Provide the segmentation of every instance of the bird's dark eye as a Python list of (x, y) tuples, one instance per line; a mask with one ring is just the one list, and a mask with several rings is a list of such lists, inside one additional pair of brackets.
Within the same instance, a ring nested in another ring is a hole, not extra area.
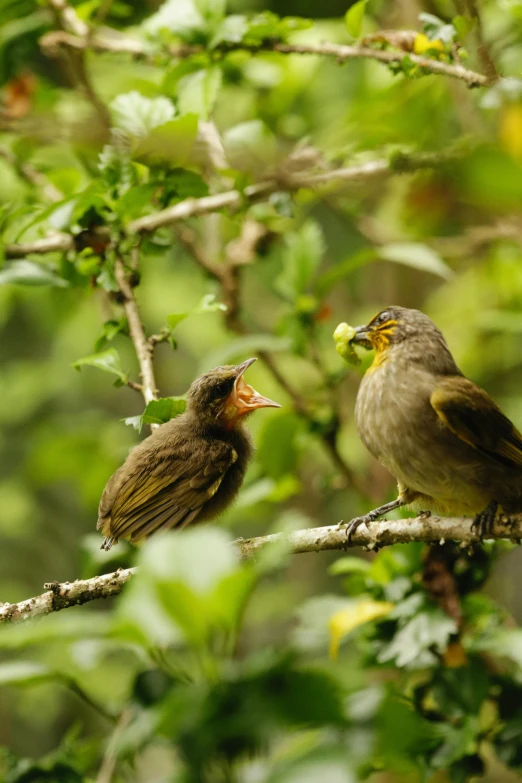
[(233, 383), (233, 379), (227, 379), (220, 382), (216, 384), (214, 388), (214, 392), (216, 397), (221, 397), (228, 393), (231, 389)]
[(377, 318), (377, 322), (380, 323), (384, 323), (390, 319), (390, 312), (386, 310), (380, 313)]

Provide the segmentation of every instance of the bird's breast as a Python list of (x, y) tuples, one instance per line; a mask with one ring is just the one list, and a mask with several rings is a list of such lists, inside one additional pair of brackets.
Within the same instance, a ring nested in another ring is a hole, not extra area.
[(460, 499), (465, 509), (483, 501), (478, 488), (484, 483), (484, 467), (474, 450), (458, 438), (443, 425), (430, 403), (430, 397), (436, 383), (436, 377), (426, 370), (392, 360), (383, 362), (365, 375), (361, 383), (356, 404), (356, 423), (360, 437), (368, 449), (404, 486), (434, 498)]

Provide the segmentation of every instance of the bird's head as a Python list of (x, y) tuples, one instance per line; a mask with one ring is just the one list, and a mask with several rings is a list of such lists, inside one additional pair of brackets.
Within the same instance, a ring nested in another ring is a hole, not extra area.
[(385, 358), (390, 348), (401, 346), (407, 354), (411, 361), (428, 365), (433, 369), (441, 372), (458, 371), (441, 332), (429, 317), (420, 311), (397, 306), (388, 306), (375, 315), (367, 325), (356, 327), (354, 336), (351, 342), (362, 345), (367, 348), (376, 350), (377, 364)]
[(238, 365), (228, 365), (215, 368), (202, 375), (193, 382), (188, 392), (187, 401), (189, 410), (197, 414), (200, 419), (206, 422), (220, 424), (228, 428), (233, 428), (247, 415), (260, 408), (267, 407), (281, 407), (278, 403), (260, 394), (244, 380), (244, 373), (256, 359), (252, 358)]

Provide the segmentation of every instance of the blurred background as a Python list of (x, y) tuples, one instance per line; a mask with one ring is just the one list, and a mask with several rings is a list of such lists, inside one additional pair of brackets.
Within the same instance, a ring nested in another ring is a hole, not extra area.
[[(271, 52), (204, 52), (225, 11), (223, 3), (169, 3), (92, 0), (74, 5), (81, 23), (130, 35), (150, 46), (150, 58), (39, 44), (61, 25), (51, 5), (25, 0), (0, 0), (0, 215), (5, 243), (28, 242), (61, 230), (87, 234), (102, 223), (116, 233), (125, 222), (183, 199), (292, 173), (389, 160), (391, 172), (287, 195), (284, 188), (255, 205), (198, 218), (145, 236), (139, 248), (139, 284), (134, 291), (149, 335), (180, 321), (154, 354), (160, 396), (182, 396), (196, 375), (215, 365), (263, 354), (248, 376), (254, 386), (284, 407), (255, 414), (249, 424), (258, 450), (237, 503), (218, 524), (233, 537), (338, 523), (394, 497), (394, 481), (366, 452), (355, 432), (353, 412), (358, 383), (372, 356), (350, 368), (336, 353), (331, 335), (339, 321), (362, 324), (388, 303), (423, 309), (442, 329), (462, 371), (487, 390), (513, 421), (522, 427), (522, 81), (522, 5), (518, 1), (369, 1), (345, 21), (346, 3), (230, 1), (226, 10), (235, 19), (265, 12), (314, 19), (310, 26), (264, 17), (261, 38), (348, 44), (382, 30), (405, 30), (427, 56), (487, 74), (492, 85), (471, 89), (461, 80), (422, 72), (406, 61), (391, 69), (379, 62)], [(328, 780), (470, 780), (508, 781), (519, 763), (522, 719), (497, 694), (518, 692), (522, 668), (520, 551), (498, 544), (464, 564), (452, 553), (470, 634), (467, 642), (422, 585), (422, 546), (353, 559), (330, 553), (277, 557), (257, 570), (246, 610), (233, 621), (235, 643), (216, 650), (214, 628), (200, 644), (184, 629), (181, 642), (175, 610), (152, 631), (143, 618), (162, 599), (152, 564), (161, 551), (144, 548), (141, 580), (122, 602), (96, 602), (0, 634), (0, 780), (14, 781)], [(44, 582), (81, 579), (135, 563), (136, 553), (123, 544), (103, 554), (95, 528), (97, 505), (106, 482), (142, 435), (123, 420), (143, 413), (142, 396), (88, 363), (79, 371), (71, 366), (80, 359), (115, 348), (122, 372), (138, 381), (138, 366), (111, 275), (111, 253), (98, 252), (87, 236), (82, 249), (4, 262), (0, 282), (0, 600), (13, 603), (40, 593)], [(382, 603), (420, 594), (439, 631), (402, 639), (404, 650), (418, 649), (417, 661), (379, 653), (407, 622), (399, 617), (358, 630), (335, 661), (328, 658), (328, 620), (357, 597)], [(190, 157), (168, 160), (138, 147), (159, 98), (181, 116), (197, 114), (201, 126)], [(427, 709), (444, 715), (437, 739), (426, 740), (418, 686), (457, 689), (446, 677), (441, 656), (451, 643), (465, 646), (462, 676), (477, 700), (462, 709), (468, 722), (431, 700)], [(269, 677), (260, 690), (285, 694), (293, 715), (276, 717), (253, 696), (242, 708), (264, 727), (259, 737), (234, 729), (218, 742), (216, 725), (234, 713), (237, 698), (223, 684)], [(303, 680), (302, 690), (325, 709), (301, 723), (296, 676), (303, 661), (319, 666), (328, 683)], [(206, 569), (205, 552), (221, 548), (228, 534), (201, 531), (192, 567)], [(202, 265), (201, 256), (223, 267), (236, 261), (233, 295)], [(187, 59), (171, 58), (160, 46), (180, 43), (204, 48)], [(403, 666), (397, 688), (415, 693), (407, 709), (388, 685)], [(509, 664), (506, 669), (472, 656), (494, 648)], [(174, 556), (167, 582), (184, 581)], [(150, 718), (170, 698), (161, 728)], [(459, 749), (439, 751), (451, 734), (459, 736)], [(480, 634), (494, 626), (497, 634), (489, 648)], [(245, 242), (245, 225), (254, 226), (255, 240)], [(180, 725), (178, 714), (191, 714), (192, 724)], [(270, 649), (270, 662), (250, 657)], [(388, 588), (402, 578), (403, 593)], [(510, 739), (501, 733), (510, 717)]]

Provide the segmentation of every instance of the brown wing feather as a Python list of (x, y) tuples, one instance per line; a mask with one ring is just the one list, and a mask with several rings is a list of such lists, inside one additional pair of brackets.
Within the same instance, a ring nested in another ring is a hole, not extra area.
[(109, 539), (117, 540), (122, 537), (137, 541), (160, 529), (183, 527), (196, 519), (204, 511), (205, 506), (218, 490), (229, 468), (237, 460), (237, 454), (231, 445), (222, 442), (211, 444), (207, 447), (204, 461), (190, 459), (192, 453), (180, 453), (177, 458), (157, 455), (153, 466), (144, 471), (141, 466), (145, 460), (137, 459), (136, 470), (126, 463), (110, 479), (100, 501), (98, 526)]
[(468, 379), (457, 376), (442, 380), (431, 395), (430, 402), (443, 424), (462, 440), (492, 459), (508, 467), (514, 468), (522, 466), (522, 435), (485, 391)]

